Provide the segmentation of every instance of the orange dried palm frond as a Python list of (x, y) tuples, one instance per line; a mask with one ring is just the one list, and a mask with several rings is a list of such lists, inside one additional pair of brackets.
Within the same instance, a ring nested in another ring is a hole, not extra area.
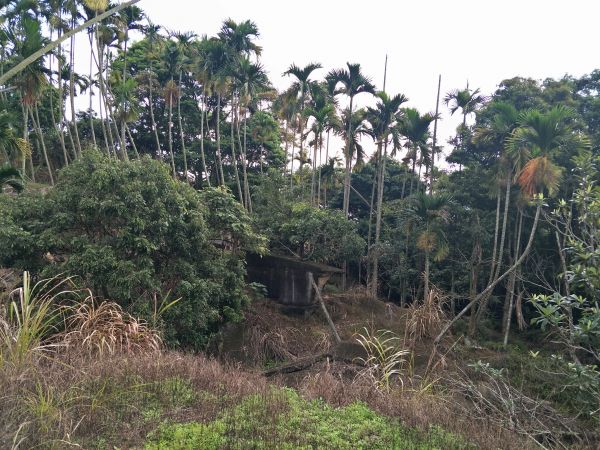
[(561, 177), (561, 169), (554, 164), (546, 155), (529, 160), (520, 173), (518, 178), (518, 182), (523, 193), (529, 197), (532, 197), (536, 194), (542, 192), (545, 188), (550, 195), (554, 194), (558, 188)]

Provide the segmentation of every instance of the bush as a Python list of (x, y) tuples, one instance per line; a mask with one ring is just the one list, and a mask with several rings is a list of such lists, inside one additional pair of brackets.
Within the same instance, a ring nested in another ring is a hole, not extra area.
[[(213, 243), (214, 238), (225, 233), (234, 239), (237, 248), (256, 248), (264, 244), (263, 239), (252, 232), (249, 218), (228, 191), (215, 189), (201, 195), (186, 184), (172, 179), (166, 166), (149, 158), (128, 162), (112, 161), (96, 152), (90, 152), (60, 172), (59, 183), (45, 195), (0, 200), (0, 248), (13, 249), (0, 255), (0, 265), (38, 270), (43, 277), (63, 273), (80, 276), (83, 284), (101, 297), (113, 300), (136, 315), (150, 320), (157, 299), (168, 295), (182, 300), (163, 317), (167, 343), (201, 348), (222, 323), (240, 318), (240, 310), (247, 300), (243, 290), (245, 271), (241, 252), (219, 250)], [(214, 204), (219, 208), (217, 217)]]

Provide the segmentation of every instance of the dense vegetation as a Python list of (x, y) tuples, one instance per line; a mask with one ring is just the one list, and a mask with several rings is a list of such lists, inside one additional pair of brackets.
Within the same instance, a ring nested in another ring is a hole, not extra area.
[[(33, 295), (16, 303), (7, 286), (0, 285), (0, 369), (3, 379), (16, 381), (29, 352), (56, 340), (73, 348), (72, 327), (82, 310), (80, 306), (110, 300), (110, 317), (125, 317), (123, 329), (149, 324), (157, 334), (152, 342), (163, 342), (172, 349), (204, 351), (227, 324), (242, 321), (262, 287), (245, 281), (245, 254), (272, 252), (344, 268), (335, 290), (393, 302), (406, 312), (403, 346), (414, 355), (419, 342), (429, 342), (432, 355), (422, 380), (426, 387), (431, 367), (442, 367), (447, 354), (490, 349), (508, 352), (501, 368), (472, 360), (471, 375), (499, 387), (499, 395), (518, 395), (503, 371), (523, 381), (522, 409), (502, 413), (519, 415), (542, 410), (547, 400), (564, 416), (577, 417), (579, 429), (561, 432), (527, 428), (518, 419), (496, 423), (544, 445), (592, 443), (600, 415), (600, 186), (600, 69), (578, 78), (535, 80), (518, 77), (502, 81), (490, 96), (468, 87), (447, 92), (438, 110), (462, 116), (454, 138), (440, 144), (436, 125), (442, 114), (417, 111), (404, 95), (380, 91), (357, 63), (325, 72), (319, 63), (288, 67), (289, 88), (277, 92), (260, 60), (259, 30), (253, 22), (226, 20), (215, 37), (167, 31), (152, 23), (138, 6), (130, 6), (85, 29), (90, 41), (89, 73), (76, 73), (73, 41), (59, 44), (14, 74), (10, 71), (56, 38), (113, 7), (105, 0), (62, 1), (0, 1), (0, 226), (0, 267), (15, 273), (30, 271), (35, 280), (66, 278), (73, 293), (88, 287), (97, 297), (58, 299), (53, 293)], [(279, 405), (284, 411), (264, 437), (290, 446), (379, 447), (402, 446), (467, 446), (463, 439), (436, 429), (425, 436), (358, 402), (338, 411), (285, 390), (266, 407), (250, 389), (227, 408), (185, 424), (153, 422), (145, 445), (181, 448), (256, 445), (256, 410)], [(391, 396), (391, 385), (403, 386), (404, 351), (385, 353), (382, 360), (364, 359), (379, 391)], [(460, 378), (451, 388), (477, 406), (476, 383)], [(372, 329), (363, 337), (362, 346), (401, 344)], [(23, 335), (24, 324), (38, 313), (49, 313), (49, 323)], [(31, 418), (21, 411), (10, 416), (18, 424)], [(343, 444), (336, 441), (346, 428), (354, 430)], [(290, 432), (301, 422), (303, 439)], [(84, 102), (90, 107), (83, 111), (74, 107)], [(26, 334), (28, 346), (16, 346)]]

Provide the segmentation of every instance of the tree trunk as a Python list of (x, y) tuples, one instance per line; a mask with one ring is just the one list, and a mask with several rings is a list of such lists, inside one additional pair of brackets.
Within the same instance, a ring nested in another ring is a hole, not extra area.
[(140, 155), (138, 151), (137, 147), (134, 140), (129, 127), (126, 123), (125, 126), (125, 128), (135, 154), (138, 160), (140, 159)]
[[(509, 170), (507, 175), (506, 184), (505, 201), (503, 219), (499, 248), (498, 246), (498, 254), (494, 276), (494, 280), (498, 278), (502, 264), (508, 219), (508, 213), (510, 202), (511, 175)], [(486, 296), (482, 297), (476, 312), (476, 324), (481, 318), (487, 308), (487, 304), (492, 293), (491, 290)]]
[(234, 129), (235, 125), (234, 114), (235, 105), (234, 98), (234, 94), (232, 90), (231, 105), (231, 124), (230, 131), (231, 144), (232, 160), (232, 164), (234, 168), (234, 172), (240, 203), (245, 206), (246, 205), (244, 197), (241, 186), (237, 164), (237, 160), (235, 152), (235, 136)]
[(94, 148), (98, 148), (95, 134), (93, 116), (93, 99), (92, 101), (93, 93), (92, 85), (93, 65), (94, 56), (93, 43), (93, 36), (94, 30), (93, 27), (89, 35), (90, 52), (89, 69), (89, 99), (90, 129), (92, 137), (92, 141)]
[[(45, 143), (39, 120), (39, 116), (38, 109), (37, 105), (34, 105), (33, 112), (31, 108), (28, 108), (30, 113), (31, 119), (37, 134), (42, 149), (50, 180), (52, 186), (54, 186), (54, 179)], [(35, 112), (35, 118), (34, 115), (34, 110)]]
[(311, 197), (310, 201), (311, 205), (315, 206), (316, 200), (316, 174), (317, 162), (318, 140), (318, 136), (315, 132), (315, 139), (313, 153), (312, 169), (311, 190)]
[(74, 99), (75, 95), (74, 78), (74, 37), (71, 37), (70, 57), (69, 74), (69, 94), (70, 98), (71, 118), (71, 122), (74, 133), (75, 138), (75, 142), (77, 146), (78, 157), (81, 155), (82, 149), (79, 136), (75, 108), (75, 103)]
[[(178, 97), (177, 109), (178, 115), (178, 122), (183, 155), (184, 163), (184, 174), (186, 182), (189, 184), (188, 168), (187, 161), (187, 152), (185, 144), (185, 140), (182, 122), (181, 109), (181, 99), (182, 95), (180, 90), (180, 94)], [(179, 78), (179, 89), (182, 90), (182, 72), (180, 69)]]
[(211, 187), (210, 178), (206, 163), (204, 147), (204, 120), (206, 112), (205, 111), (207, 102), (206, 101), (206, 93), (203, 93), (203, 103), (201, 111), (201, 122), (200, 143), (200, 147), (202, 163), (204, 172), (205, 172), (207, 181), (208, 187)]
[(350, 186), (351, 180), (352, 154), (352, 117), (353, 101), (353, 97), (350, 97), (349, 116), (348, 120), (347, 141), (346, 168), (344, 189), (343, 210), (345, 217), (348, 218), (349, 216), (349, 208)]
[(540, 214), (542, 206), (540, 201), (537, 206), (534, 221), (531, 230), (528, 242), (525, 249), (516, 262), (491, 284), (487, 286), (484, 290), (464, 307), (441, 331), (434, 341), (434, 344), (437, 345), (450, 328), (484, 296), (493, 290), (496, 286), (500, 282), (520, 266), (530, 252), (533, 242), (539, 221)]
[(217, 155), (218, 167), (220, 179), (220, 185), (224, 187), (225, 183), (221, 153), (221, 146), (220, 127), (221, 105), (221, 95), (222, 94), (218, 93), (217, 98), (217, 108), (216, 115), (217, 113), (216, 122), (216, 130), (217, 150), (216, 148)]
[(441, 84), (441, 73), (438, 80), (438, 87), (437, 94), (435, 115), (434, 124), (434, 128), (432, 146), (431, 164), (430, 177), (430, 185), (429, 194), (432, 195), (433, 191), (434, 177), (435, 159), (435, 155), (437, 139), (437, 127), (439, 111), (439, 104)]
[(153, 86), (152, 73), (152, 61), (151, 63), (149, 77), (149, 105), (151, 120), (151, 124), (156, 144), (156, 153), (155, 158), (160, 159), (162, 154), (162, 150), (161, 150), (159, 137), (157, 128), (157, 124), (155, 120), (154, 108), (153, 101), (153, 89), (152, 84)]
[(104, 68), (104, 51), (101, 45), (97, 35), (96, 36), (97, 44), (98, 66), (99, 74), (98, 72), (100, 95), (101, 93), (100, 106), (100, 110), (102, 113), (102, 107), (104, 104), (104, 110), (106, 114), (106, 128), (108, 132), (108, 137), (111, 149), (116, 159), (117, 155), (115, 144), (112, 133), (111, 124), (111, 117), (108, 106), (108, 101), (106, 87), (104, 83), (104, 74), (103, 76)]
[[(177, 176), (175, 162), (173, 148), (172, 128), (173, 126), (172, 119), (173, 113), (172, 115), (173, 105), (173, 97), (172, 92), (169, 92), (168, 105), (168, 146), (171, 162), (173, 176), (176, 180)], [(173, 78), (171, 78), (171, 82), (173, 82)]]
[(252, 198), (251, 198), (249, 186), (247, 174), (247, 118), (245, 113), (244, 115), (243, 124), (244, 128), (243, 147), (243, 151), (242, 160), (243, 168), (244, 182), (245, 196), (247, 204), (247, 208), (249, 212), (252, 212)]
[(373, 273), (371, 281), (371, 296), (376, 299), (378, 292), (378, 269), (379, 255), (377, 254), (380, 237), (382, 214), (383, 196), (385, 180), (385, 169), (386, 155), (382, 154), (383, 146), (381, 140), (378, 144), (377, 154), (379, 156), (377, 188), (377, 203), (376, 210), (375, 233), (375, 240), (374, 244), (376, 252), (373, 259)]

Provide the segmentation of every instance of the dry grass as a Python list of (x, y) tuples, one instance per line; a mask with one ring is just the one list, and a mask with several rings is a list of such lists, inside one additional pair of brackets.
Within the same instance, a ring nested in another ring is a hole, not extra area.
[(129, 354), (152, 353), (158, 352), (162, 346), (162, 341), (157, 331), (148, 326), (146, 322), (135, 318), (126, 312), (116, 303), (105, 301), (98, 303), (90, 292), (86, 298), (73, 306), (63, 307), (65, 315), (65, 331), (56, 336), (56, 340), (64, 347), (68, 348), (72, 351), (80, 351), (90, 355), (114, 354), (118, 353)]
[(171, 352), (157, 354), (119, 355), (105, 355), (95, 359), (69, 354), (51, 359), (43, 359), (23, 372), (0, 370), (0, 384), (4, 387), (0, 396), (0, 448), (68, 448), (72, 446), (97, 447), (99, 435), (103, 437), (105, 447), (129, 448), (141, 445), (149, 432), (166, 419), (180, 422), (213, 420), (229, 406), (237, 404), (242, 398), (252, 394), (267, 394), (269, 390), (264, 378), (203, 357)]
[(581, 445), (580, 433), (575, 424), (573, 419), (568, 418), (558, 412), (548, 403), (528, 396), (511, 384), (501, 371), (491, 368), (486, 364), (478, 364), (468, 371), (460, 370), (447, 379), (447, 383), (456, 398), (461, 398), (467, 401), (456, 403), (464, 416), (469, 418), (476, 423), (484, 421), (513, 432), (545, 447), (558, 448), (567, 448), (564, 441), (572, 439), (577, 443)]
[(433, 426), (439, 426), (448, 431), (464, 437), (478, 448), (498, 450), (500, 441), (503, 449), (512, 450), (540, 448), (527, 439), (493, 423), (475, 422), (465, 415), (451, 396), (446, 392), (446, 388), (440, 385), (432, 391), (409, 389), (393, 389), (388, 392), (378, 389), (368, 380), (360, 377), (349, 379), (343, 374), (352, 369), (342, 364), (333, 363), (323, 365), (318, 371), (303, 378), (296, 387), (304, 397), (314, 399), (319, 398), (336, 407), (345, 406), (355, 401), (362, 401), (378, 413), (391, 417), (397, 417), (407, 426), (425, 430)]
[(423, 303), (414, 302), (408, 307), (406, 327), (406, 332), (407, 342), (414, 343), (425, 338), (431, 338), (435, 337), (446, 323), (448, 319), (444, 310), (444, 305), (448, 299), (436, 288), (434, 287), (430, 290), (429, 294)]

